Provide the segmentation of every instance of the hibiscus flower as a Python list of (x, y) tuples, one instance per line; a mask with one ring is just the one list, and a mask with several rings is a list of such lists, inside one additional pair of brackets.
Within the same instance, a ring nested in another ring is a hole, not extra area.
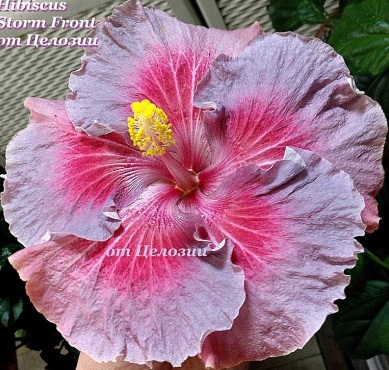
[(92, 36), (99, 39), (99, 47), (86, 49), (81, 68), (70, 77), (71, 92), (66, 102), (29, 98), (25, 104), (31, 112), (31, 123), (10, 142), (7, 151), (7, 178), (1, 202), (12, 231), (27, 248), (10, 257), (11, 262), (21, 275), (33, 303), (58, 329), (71, 344), (100, 362), (119, 358), (142, 365), (164, 360), (178, 367), (189, 356), (199, 355), (206, 365), (218, 368), (284, 354), (302, 347), (319, 328), (328, 314), (336, 311), (335, 300), (343, 297), (348, 280), (343, 271), (352, 267), (361, 248), (354, 238), (363, 234), (365, 226), (374, 231), (379, 221), (374, 197), (382, 184), (383, 172), (380, 162), (387, 128), (380, 106), (357, 90), (341, 57), (321, 41), (292, 34), (263, 34), (258, 25), (239, 31), (223, 31), (183, 24), (160, 11), (144, 8), (134, 0), (117, 7), (112, 17), (101, 21)]

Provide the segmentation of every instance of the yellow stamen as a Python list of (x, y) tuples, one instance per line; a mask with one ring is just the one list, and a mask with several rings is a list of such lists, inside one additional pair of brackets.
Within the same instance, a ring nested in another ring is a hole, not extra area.
[(134, 145), (138, 147), (143, 151), (142, 155), (149, 156), (163, 155), (166, 151), (166, 148), (175, 143), (172, 130), (172, 124), (168, 122), (167, 114), (160, 108), (146, 99), (139, 102), (135, 102), (131, 104), (131, 107), (135, 117), (127, 117), (130, 137)]

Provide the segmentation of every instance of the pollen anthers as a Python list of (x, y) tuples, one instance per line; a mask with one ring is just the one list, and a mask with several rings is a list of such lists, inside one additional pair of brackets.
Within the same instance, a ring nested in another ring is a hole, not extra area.
[(146, 99), (139, 102), (135, 102), (131, 104), (131, 107), (135, 117), (127, 117), (130, 137), (134, 145), (140, 148), (143, 156), (151, 156), (162, 155), (166, 152), (166, 148), (175, 143), (172, 130), (172, 125), (168, 120), (166, 113), (160, 108)]

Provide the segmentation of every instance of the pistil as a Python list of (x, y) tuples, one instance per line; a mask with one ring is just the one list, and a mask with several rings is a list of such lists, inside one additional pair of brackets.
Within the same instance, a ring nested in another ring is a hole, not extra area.
[(134, 145), (139, 148), (144, 156), (160, 156), (163, 161), (175, 180), (176, 187), (183, 191), (184, 195), (197, 188), (198, 184), (197, 176), (193, 171), (185, 169), (166, 149), (175, 143), (173, 135), (172, 126), (165, 112), (147, 99), (140, 102), (135, 102), (130, 105), (135, 117), (127, 117), (130, 137)]

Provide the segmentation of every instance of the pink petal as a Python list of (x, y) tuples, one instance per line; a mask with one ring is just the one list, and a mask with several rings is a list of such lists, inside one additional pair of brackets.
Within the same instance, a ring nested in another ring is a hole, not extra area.
[[(93, 35), (99, 39), (99, 47), (87, 49), (81, 70), (71, 74), (70, 87), (73, 92), (68, 96), (67, 107), (72, 123), (92, 135), (99, 135), (108, 131), (125, 132), (127, 128), (127, 117), (133, 115), (129, 104), (147, 98), (165, 111), (173, 125), (174, 134), (185, 166), (199, 171), (207, 163), (203, 153), (207, 150), (206, 141), (202, 139), (202, 131), (197, 122), (202, 119), (198, 110), (193, 108), (193, 95), (197, 84), (202, 78), (213, 59), (221, 53), (237, 56), (249, 42), (262, 32), (257, 24), (244, 30), (234, 31), (223, 31), (185, 24), (156, 9), (143, 8), (138, 1), (129, 1), (115, 9), (112, 18), (101, 21)], [(104, 125), (96, 124), (95, 120)]]
[[(121, 356), (127, 361), (142, 364), (154, 361), (167, 361), (178, 367), (188, 357), (199, 353), (204, 338), (212, 331), (230, 329), (244, 300), (244, 277), (241, 269), (231, 263), (232, 244), (228, 243), (222, 250), (204, 257), (188, 256), (156, 256), (150, 257), (136, 256), (137, 246), (149, 246), (158, 250), (177, 248), (200, 248), (204, 246), (192, 237), (200, 217), (183, 213), (175, 206), (181, 195), (178, 190), (167, 184), (151, 185), (145, 193), (126, 210), (121, 213), (123, 224), (113, 237), (105, 242), (92, 242), (71, 236), (55, 238), (48, 243), (25, 249), (11, 257), (10, 261), (19, 272), (23, 280), (27, 280), (27, 291), (34, 305), (51, 321), (57, 324), (58, 329), (73, 346), (85, 352), (97, 361), (109, 361)], [(114, 250), (124, 251), (122, 256), (107, 256)]]
[(353, 267), (356, 260), (355, 254), (361, 250), (354, 238), (363, 234), (363, 226), (360, 215), (364, 205), (363, 199), (354, 188), (351, 178), (344, 172), (336, 169), (327, 161), (308, 151), (287, 149), (284, 160), (276, 162), (268, 171), (253, 165), (240, 168), (226, 179), (215, 193), (198, 199), (194, 205), (203, 213), (207, 231), (217, 240), (228, 238), (234, 245), (233, 261), (244, 269), (245, 276), (246, 300), (231, 330), (212, 334), (205, 340), (201, 355), (206, 365), (219, 369), (236, 365), (242, 361), (263, 359), (272, 356), (283, 355), (302, 347), (321, 326), (327, 315), (336, 311), (335, 300), (344, 297), (344, 289), (350, 280), (343, 274), (344, 269)]
[(52, 101), (29, 97), (26, 101), (26, 107), (31, 110), (31, 124), (13, 139), (7, 149), (7, 178), (2, 196), (2, 202), (6, 218), (10, 225), (12, 233), (19, 238), (20, 242), (27, 246), (39, 243), (41, 239), (48, 231), (53, 232), (69, 233), (92, 240), (104, 240), (110, 237), (120, 224), (120, 219), (115, 208), (125, 206), (143, 191), (146, 186), (163, 176), (169, 177), (161, 162), (140, 156), (138, 152), (129, 146), (121, 134), (112, 134), (93, 138), (75, 131), (66, 114), (63, 101)]
[(352, 79), (341, 57), (330, 47), (319, 40), (306, 38), (290, 33), (285, 34), (267, 34), (257, 39), (237, 58), (220, 57), (214, 62), (204, 80), (200, 83), (195, 100), (197, 106), (214, 104), (218, 110), (224, 109), (227, 118), (224, 154), (219, 156), (227, 164), (221, 173), (219, 161), (202, 174), (203, 178), (207, 178), (208, 183), (215, 181), (215, 186), (229, 172), (241, 165), (251, 163), (267, 166), (282, 157), (285, 146), (294, 146), (307, 149), (319, 154), (353, 177), (357, 190), (365, 197), (366, 207), (363, 214), (363, 219), (371, 231), (377, 227), (378, 221), (376, 202), (373, 198), (381, 187), (383, 179), (383, 170), (381, 164), (382, 154), (387, 128), (385, 117), (378, 104), (355, 89)]

